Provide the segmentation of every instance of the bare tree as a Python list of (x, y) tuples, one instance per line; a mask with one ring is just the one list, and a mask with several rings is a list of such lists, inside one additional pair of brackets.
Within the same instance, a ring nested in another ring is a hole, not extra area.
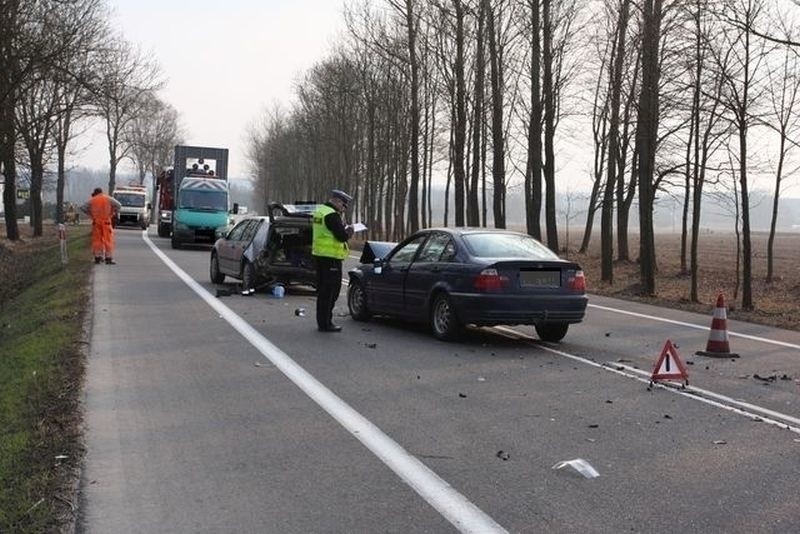
[[(774, 244), (782, 185), (785, 173), (784, 169), (789, 153), (796, 145), (792, 140), (797, 139), (800, 132), (800, 116), (797, 112), (796, 106), (800, 92), (800, 61), (796, 53), (788, 47), (784, 47), (782, 51), (782, 59), (778, 72), (770, 71), (769, 78), (769, 92), (771, 111), (763, 125), (775, 131), (779, 137), (778, 156), (775, 172), (775, 183), (773, 191), (773, 201), (767, 252), (767, 283), (773, 282), (774, 264)], [(792, 40), (792, 30), (784, 26), (784, 32), (787, 40)]]
[[(726, 0), (718, 16), (729, 24), (722, 26), (718, 45), (714, 53), (716, 67), (721, 71), (726, 90), (723, 97), (723, 105), (731, 115), (731, 122), (737, 130), (739, 172), (742, 226), (742, 308), (751, 311), (754, 307), (752, 289), (752, 253), (750, 215), (750, 188), (748, 170), (748, 132), (755, 119), (754, 107), (760, 99), (763, 90), (760, 83), (760, 71), (766, 56), (763, 44), (754, 42), (752, 31), (747, 31), (755, 26), (763, 13), (764, 7), (763, 0)], [(727, 56), (730, 60), (724, 61)]]
[(170, 165), (170, 161), (175, 145), (180, 144), (183, 137), (180, 126), (177, 110), (169, 104), (161, 100), (153, 93), (143, 95), (144, 101), (140, 112), (127, 125), (123, 133), (123, 141), (127, 148), (127, 153), (137, 170), (138, 176), (138, 183), (142, 185), (148, 172), (154, 181), (160, 172)]
[(80, 47), (88, 32), (88, 28), (102, 18), (102, 3), (98, 0), (75, 0), (68, 2), (47, 2), (39, 0), (3, 0), (0, 4), (0, 164), (4, 178), (4, 206), (7, 238), (14, 240), (19, 238), (16, 205), (16, 149), (18, 120), (17, 115), (21, 97), (33, 86), (45, 79), (53, 79), (55, 73), (68, 74), (69, 58)]
[(151, 58), (121, 38), (117, 38), (108, 45), (106, 52), (98, 61), (98, 76), (90, 85), (94, 104), (98, 114), (104, 122), (109, 159), (109, 192), (113, 192), (116, 184), (116, 173), (118, 165), (129, 154), (131, 145), (125, 142), (124, 134), (130, 123), (140, 115), (147, 104), (147, 97), (163, 85), (160, 75), (160, 68)]

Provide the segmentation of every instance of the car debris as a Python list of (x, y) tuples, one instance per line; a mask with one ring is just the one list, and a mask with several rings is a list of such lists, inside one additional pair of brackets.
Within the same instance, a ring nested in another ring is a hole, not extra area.
[(508, 461), (510, 458), (510, 454), (502, 450), (500, 450), (496, 453), (496, 457), (499, 458), (504, 461)]

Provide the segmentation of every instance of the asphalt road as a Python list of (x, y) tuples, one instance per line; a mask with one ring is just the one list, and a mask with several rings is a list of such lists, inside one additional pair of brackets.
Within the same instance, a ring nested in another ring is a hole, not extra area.
[[(208, 248), (174, 251), (151, 230), (146, 240), (138, 230), (118, 230), (117, 266), (97, 265), (94, 274), (94, 317), (85, 395), (87, 454), (81, 485), (79, 532), (476, 532), (800, 532), (800, 333), (729, 321), (732, 348), (742, 356), (734, 360), (693, 356), (707, 342), (710, 317), (592, 296), (585, 323), (573, 326), (562, 344), (539, 343), (531, 327), (472, 329), (460, 343), (437, 342), (424, 327), (386, 320), (358, 323), (346, 316), (345, 287), (338, 304), (341, 335), (316, 331), (313, 294), (291, 289), (283, 300), (263, 294), (217, 298), (208, 278)], [(648, 387), (650, 372), (667, 338), (674, 342), (689, 371), (690, 389)], [(571, 468), (552, 469), (559, 461), (584, 458), (601, 476), (589, 480)]]

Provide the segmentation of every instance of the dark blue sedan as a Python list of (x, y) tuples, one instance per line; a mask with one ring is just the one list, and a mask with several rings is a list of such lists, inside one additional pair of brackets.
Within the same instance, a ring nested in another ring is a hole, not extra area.
[(584, 273), (578, 264), (561, 259), (538, 241), (528, 235), (511, 231), (473, 228), (436, 228), (419, 231), (400, 243), (367, 242), (361, 257), (362, 265), (349, 272), (348, 306), (354, 320), (367, 321), (375, 314), (428, 322), (436, 338), (447, 340), (457, 338), (464, 325), (490, 326), (497, 325), (534, 325), (540, 338), (546, 341), (559, 341), (566, 335), (569, 325), (583, 321), (587, 304)]

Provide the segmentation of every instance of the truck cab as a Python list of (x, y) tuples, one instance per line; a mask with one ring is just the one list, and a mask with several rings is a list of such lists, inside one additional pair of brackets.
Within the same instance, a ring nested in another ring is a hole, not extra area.
[(127, 186), (119, 186), (113, 191), (113, 196), (121, 205), (117, 222), (118, 225), (135, 225), (146, 231), (149, 225), (151, 212), (151, 207), (149, 192), (146, 186), (140, 185), (129, 185)]
[(217, 228), (224, 227), (229, 223), (230, 203), (228, 185), (226, 181), (209, 177), (205, 178), (196, 176), (183, 178), (179, 187), (172, 219), (172, 248), (178, 248), (185, 243), (196, 243), (200, 242), (213, 243), (216, 238)]

